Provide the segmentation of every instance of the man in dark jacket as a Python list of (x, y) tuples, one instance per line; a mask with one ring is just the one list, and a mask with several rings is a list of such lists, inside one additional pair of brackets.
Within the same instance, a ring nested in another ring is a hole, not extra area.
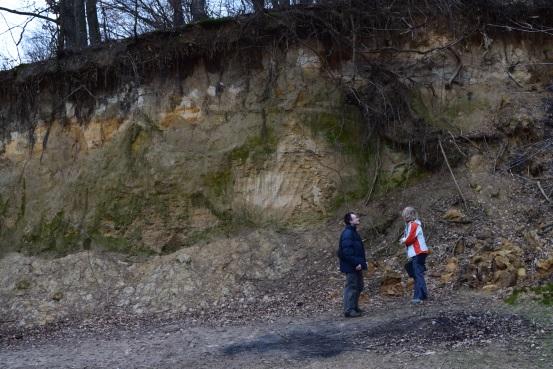
[(343, 299), (344, 307), (344, 317), (357, 317), (361, 315), (361, 311), (358, 305), (359, 296), (364, 287), (362, 270), (367, 270), (367, 264), (363, 242), (356, 229), (359, 224), (359, 218), (355, 213), (349, 212), (344, 217), (345, 228), (340, 236), (339, 247), (340, 271), (346, 275), (346, 280)]

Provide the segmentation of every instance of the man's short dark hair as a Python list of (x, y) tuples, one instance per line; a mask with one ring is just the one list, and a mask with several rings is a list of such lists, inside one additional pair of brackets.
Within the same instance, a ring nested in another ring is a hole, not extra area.
[(352, 216), (352, 215), (356, 214), (353, 212), (349, 212), (344, 215), (344, 222), (346, 225), (350, 225), (351, 224)]

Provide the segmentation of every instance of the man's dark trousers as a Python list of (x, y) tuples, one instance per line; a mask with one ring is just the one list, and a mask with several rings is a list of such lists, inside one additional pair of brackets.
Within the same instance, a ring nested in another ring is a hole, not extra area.
[(344, 291), (344, 306), (344, 313), (358, 310), (358, 302), (360, 294), (364, 288), (363, 275), (362, 271), (356, 271), (352, 273), (345, 273), (346, 277), (346, 281)]

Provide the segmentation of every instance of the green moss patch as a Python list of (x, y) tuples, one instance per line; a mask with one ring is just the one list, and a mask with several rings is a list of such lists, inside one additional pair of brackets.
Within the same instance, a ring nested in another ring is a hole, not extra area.
[(410, 106), (412, 110), (417, 116), (435, 127), (445, 129), (451, 129), (456, 125), (452, 124), (463, 115), (467, 116), (478, 110), (487, 111), (490, 107), (490, 102), (480, 98), (476, 98), (470, 93), (455, 98), (444, 103), (436, 101), (436, 107), (430, 107), (431, 104), (421, 91), (412, 88), (410, 99)]
[(5, 216), (7, 212), (9, 205), (9, 199), (4, 200), (2, 196), (0, 194), (0, 217)]
[(507, 297), (504, 301), (508, 304), (515, 305), (522, 297), (529, 298), (542, 304), (548, 306), (553, 306), (553, 283), (549, 283), (539, 286), (531, 287), (527, 287), (519, 289), (514, 289), (511, 295)]
[(50, 218), (43, 216), (37, 226), (29, 233), (23, 235), (22, 240), (24, 250), (32, 254), (40, 252), (51, 252), (57, 255), (64, 255), (73, 250), (77, 249), (80, 242), (81, 236), (79, 230), (71, 224), (71, 222), (64, 217), (64, 211), (59, 211), (54, 217)]
[(105, 221), (112, 222), (115, 230), (123, 230), (133, 223), (134, 220), (141, 215), (143, 209), (146, 205), (148, 201), (147, 196), (135, 194), (121, 194), (114, 191), (107, 194), (98, 205), (95, 216), (95, 226), (98, 226), (101, 221)]
[(206, 188), (208, 192), (212, 193), (215, 197), (226, 197), (230, 186), (232, 183), (232, 176), (231, 167), (230, 165), (220, 171), (207, 174), (203, 176), (203, 181)]
[(30, 288), (31, 286), (31, 284), (29, 280), (25, 279), (21, 280), (19, 280), (15, 285), (15, 289), (18, 290), (26, 290)]
[(362, 118), (356, 106), (344, 105), (342, 110), (311, 113), (301, 115), (302, 121), (314, 134), (324, 138), (334, 149), (352, 160), (358, 174), (353, 178), (348, 178), (345, 182), (343, 188), (339, 188), (330, 205), (331, 209), (335, 209), (345, 203), (359, 199), (366, 195), (370, 184), (370, 179), (368, 175), (370, 173), (371, 145), (364, 139), (367, 135), (362, 124)]
[(267, 128), (264, 133), (259, 135), (248, 138), (244, 144), (232, 150), (229, 155), (231, 162), (235, 162), (238, 164), (244, 164), (247, 160), (251, 160), (256, 166), (262, 165), (267, 158), (276, 151), (278, 140), (277, 136), (272, 128)]
[(344, 154), (353, 156), (365, 162), (368, 157), (367, 147), (363, 139), (366, 135), (363, 129), (362, 118), (357, 107), (345, 105), (342, 110), (334, 112), (321, 112), (305, 114), (302, 117), (303, 123), (309, 127), (315, 134), (323, 137), (339, 151)]
[(135, 239), (128, 239), (124, 237), (113, 236), (109, 235), (105, 235), (95, 232), (90, 235), (92, 243), (97, 247), (104, 250), (120, 253), (131, 255), (151, 255), (155, 253), (153, 251), (146, 248), (139, 242)]

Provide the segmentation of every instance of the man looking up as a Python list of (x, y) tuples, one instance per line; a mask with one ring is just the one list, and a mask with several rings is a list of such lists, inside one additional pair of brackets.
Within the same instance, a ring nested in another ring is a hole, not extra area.
[(362, 270), (367, 270), (367, 265), (364, 247), (362, 240), (357, 231), (357, 227), (360, 223), (358, 215), (352, 212), (348, 212), (344, 217), (345, 227), (341, 234), (339, 245), (338, 254), (340, 261), (340, 271), (346, 275), (343, 300), (345, 317), (358, 317), (362, 315), (358, 305), (359, 296), (364, 287)]

